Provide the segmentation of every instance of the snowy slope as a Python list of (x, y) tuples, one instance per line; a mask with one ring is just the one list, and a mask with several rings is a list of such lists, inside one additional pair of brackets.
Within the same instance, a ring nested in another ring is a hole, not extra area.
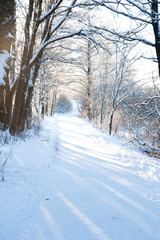
[[(5, 172), (5, 180), (0, 183), (0, 240), (101, 240), (160, 240), (160, 163), (157, 159), (152, 159), (128, 147), (122, 147), (122, 142), (114, 137), (106, 136), (96, 129), (92, 127), (89, 123), (70, 114), (71, 115), (57, 115), (53, 118), (46, 118), (43, 124), (42, 130), (39, 136), (35, 136), (23, 142), (16, 144), (12, 150), (12, 155), (8, 160)], [(5, 147), (1, 147), (1, 152), (6, 151)]]

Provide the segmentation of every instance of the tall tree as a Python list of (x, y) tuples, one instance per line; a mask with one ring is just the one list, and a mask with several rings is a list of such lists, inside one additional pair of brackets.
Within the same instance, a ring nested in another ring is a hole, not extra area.
[(14, 88), (14, 87), (10, 85), (13, 83), (14, 79), (14, 60), (13, 56), (14, 54), (15, 32), (16, 25), (15, 22), (15, 6), (16, 8), (15, 0), (1, 0), (0, 3), (0, 73), (0, 118), (1, 128), (4, 130), (8, 128), (10, 122), (11, 116), (12, 101)]
[[(48, 9), (49, 10), (45, 11), (46, 1), (42, 0), (29, 0), (29, 5), (25, 25), (25, 39), (22, 56), (20, 69), (19, 73), (17, 77), (17, 87), (14, 106), (13, 111), (12, 119), (10, 127), (10, 132), (14, 135), (23, 131), (27, 125), (29, 125), (32, 114), (31, 111), (31, 105), (33, 93), (34, 84), (40, 67), (41, 61), (42, 56), (44, 51), (49, 44), (55, 44), (60, 41), (66, 39), (79, 35), (87, 36), (87, 31), (84, 31), (81, 27), (71, 28), (70, 29), (68, 25), (68, 30), (64, 32), (64, 27), (66, 24), (72, 10), (73, 9), (78, 7), (77, 0), (71, 0), (66, 2), (65, 0), (48, 1)], [(40, 32), (42, 37), (39, 39)]]

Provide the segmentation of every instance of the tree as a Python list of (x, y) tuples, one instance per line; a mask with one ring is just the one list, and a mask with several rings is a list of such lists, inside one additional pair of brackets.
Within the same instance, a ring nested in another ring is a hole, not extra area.
[(15, 46), (14, 48), (15, 40), (15, 9), (16, 5), (15, 4), (15, 0), (3, 0), (1, 1), (0, 2), (0, 123), (3, 130), (7, 129), (10, 123), (11, 117), (12, 104), (13, 96), (15, 89), (15, 84), (13, 84), (14, 80), (14, 62)]
[[(51, 44), (55, 44), (60, 41), (66, 39), (76, 36), (87, 36), (87, 31), (83, 31), (85, 30), (80, 27), (77, 31), (77, 29), (70, 29), (68, 25), (68, 31), (63, 32), (65, 24), (67, 30), (67, 21), (71, 12), (74, 7), (76, 8), (78, 7), (77, 0), (68, 1), (67, 6), (66, 1), (62, 0), (52, 1), (48, 1), (48, 11), (43, 11), (46, 1), (41, 0), (37, 1), (29, 0), (29, 5), (25, 25), (25, 38), (22, 57), (21, 60), (21, 64), (19, 73), (17, 77), (17, 86), (13, 111), (12, 119), (10, 127), (10, 133), (14, 135), (23, 131), (26, 126), (30, 125), (32, 115), (32, 111), (31, 106), (34, 86), (40, 66), (42, 57), (45, 50), (47, 46)], [(41, 33), (41, 39), (38, 38), (40, 31)]]
[(60, 96), (57, 101), (56, 106), (56, 112), (59, 113), (67, 113), (71, 111), (72, 109), (72, 104), (70, 100), (64, 95), (60, 95)]
[[(100, 129), (102, 129), (104, 120), (107, 114), (107, 112), (106, 111), (110, 102), (111, 84), (111, 82), (113, 78), (113, 74), (114, 66), (111, 55), (106, 53), (103, 49), (99, 49), (98, 53), (96, 56), (96, 63), (98, 66), (98, 67), (95, 72), (93, 78), (95, 79), (94, 84), (94, 90), (92, 95), (94, 105), (93, 103), (93, 105), (95, 110), (96, 110), (94, 114), (94, 120), (97, 124), (98, 121), (98, 125)], [(113, 48), (110, 43), (110, 47), (107, 48)]]
[[(1, 117), (1, 121), (6, 129), (10, 124), (10, 133), (14, 135), (23, 131), (27, 127), (31, 127), (32, 113), (32, 102), (34, 89), (39, 72), (42, 63), (45, 50), (50, 46), (57, 48), (61, 43), (73, 38), (77, 42), (77, 37), (82, 37), (88, 40), (87, 45), (88, 50), (87, 61), (87, 68), (85, 69), (87, 78), (87, 114), (89, 119), (91, 120), (92, 103), (91, 102), (91, 64), (92, 42), (98, 45), (100, 45), (95, 36), (99, 35), (104, 38), (109, 38), (109, 34), (114, 34), (129, 41), (136, 40), (144, 42), (153, 46), (150, 41), (144, 40), (134, 36), (136, 32), (133, 34), (130, 32), (126, 35), (119, 34), (107, 28), (94, 25), (92, 23), (97, 21), (88, 21), (88, 15), (79, 16), (79, 12), (82, 13), (84, 8), (86, 14), (88, 10), (94, 12), (94, 6), (104, 7), (117, 12), (120, 14), (119, 8), (113, 8), (117, 2), (116, 0), (111, 2), (109, 1), (85, 1), (71, 0), (67, 1), (63, 0), (28, 0), (28, 6), (25, 10), (26, 14), (24, 30), (24, 36), (23, 49), (20, 61), (20, 65), (15, 81), (14, 78), (8, 84), (4, 84), (4, 79), (0, 81), (1, 85), (0, 90), (2, 93), (0, 97)], [(133, 5), (133, 1), (122, 0), (118, 3), (127, 8), (128, 6)], [(143, 7), (147, 11), (142, 11), (137, 2), (136, 8), (144, 14), (148, 14), (148, 10), (145, 4)], [(136, 21), (140, 21), (148, 24), (149, 21), (137, 16)], [(9, 114), (7, 124), (5, 124), (7, 104), (10, 106), (7, 111)], [(136, 31), (140, 31), (144, 28), (140, 23)], [(15, 100), (12, 108), (13, 95)], [(4, 102), (4, 95), (8, 99)], [(129, 10), (126, 16), (130, 17)], [(123, 2), (128, 4), (123, 5)], [(8, 93), (7, 90), (6, 86), (8, 86)], [(108, 35), (105, 35), (106, 31)], [(158, 16), (155, 21), (157, 21)]]
[(77, 39), (76, 42), (74, 39), (70, 39), (63, 47), (64, 52), (67, 57), (67, 59), (63, 57), (63, 58), (60, 59), (65, 63), (65, 68), (67, 68), (67, 70), (68, 74), (64, 72), (66, 80), (70, 77), (70, 80), (68, 84), (69, 85), (69, 89), (76, 93), (77, 93), (78, 97), (82, 104), (81, 105), (83, 109), (82, 112), (84, 113), (85, 117), (87, 117), (90, 122), (92, 121), (93, 109), (93, 100), (92, 96), (93, 88), (93, 81), (97, 80), (93, 78), (93, 73), (95, 69), (94, 63), (94, 59), (96, 58), (97, 51), (92, 41), (85, 38), (81, 39)]
[[(55, 60), (55, 55), (56, 57), (57, 53), (53, 51), (55, 50), (48, 48), (43, 55), (43, 58), (40, 60), (42, 61), (39, 73), (39, 78), (38, 76), (34, 87), (34, 106), (39, 116), (39, 121), (41, 121), (41, 117), (44, 117), (44, 115), (54, 115), (56, 104), (58, 88), (64, 84), (64, 80), (61, 80), (62, 77), (60, 73), (63, 72), (62, 65), (61, 67), (61, 63), (58, 62), (58, 59)], [(58, 52), (59, 54), (59, 49)]]
[(81, 48), (81, 52), (77, 66), (78, 67), (80, 71), (79, 78), (80, 81), (77, 82), (79, 82), (80, 98), (84, 99), (83, 100), (83, 105), (85, 112), (86, 110), (86, 115), (91, 123), (92, 119), (92, 95), (93, 77), (93, 55), (95, 55), (94, 47), (91, 42), (92, 41), (88, 41), (84, 40), (83, 42), (83, 46)]
[(135, 54), (131, 53), (134, 51), (135, 44), (129, 45), (125, 45), (118, 43), (116, 43), (115, 50), (115, 64), (114, 75), (113, 80), (111, 84), (111, 93), (109, 102), (111, 107), (109, 119), (109, 135), (113, 134), (112, 133), (113, 123), (113, 119), (115, 112), (120, 105), (122, 105), (123, 101), (127, 98), (134, 94), (134, 91), (131, 90), (136, 83), (136, 81), (134, 82), (132, 78), (133, 78), (133, 65), (139, 58), (138, 54), (133, 53)]
[[(130, 19), (131, 24), (128, 24), (128, 21), (126, 21), (127, 25), (129, 25), (130, 30), (129, 28), (126, 32), (124, 28), (123, 31), (119, 32), (118, 30), (114, 31), (115, 30), (105, 27), (101, 28), (102, 33), (107, 32), (107, 34), (111, 34), (113, 36), (118, 36), (118, 38), (124, 39), (129, 42), (133, 41), (137, 41), (145, 44), (155, 48), (156, 55), (156, 59), (158, 63), (159, 75), (160, 77), (160, 40), (159, 11), (159, 1), (157, 0), (151, 0), (153, 1), (148, 0), (140, 1), (142, 0), (136, 1), (138, 0), (123, 0), (119, 1), (115, 0), (111, 1), (106, 0), (102, 1), (96, 0), (92, 0), (92, 4), (91, 2), (90, 5), (94, 5), (95, 4), (106, 9), (122, 18), (128, 18), (129, 21)], [(150, 28), (153, 28), (153, 35), (149, 34), (146, 34), (146, 32), (150, 32), (152, 29)], [(94, 26), (96, 30), (101, 29), (97, 26)], [(121, 24), (120, 18), (119, 19), (119, 28)]]

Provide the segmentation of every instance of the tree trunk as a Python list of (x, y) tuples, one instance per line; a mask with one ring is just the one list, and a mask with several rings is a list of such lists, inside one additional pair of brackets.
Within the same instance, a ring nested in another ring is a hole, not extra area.
[(0, 85), (0, 118), (1, 128), (2, 130), (6, 130), (9, 126), (11, 118), (12, 105), (13, 93), (11, 88), (10, 86), (12, 82), (13, 84), (14, 78), (14, 61), (16, 60), (11, 59), (11, 54), (14, 54), (15, 32), (15, 0), (1, 0), (0, 3), (0, 51), (1, 57), (7, 56), (9, 57), (5, 57), (6, 61), (5, 60), (6, 65), (5, 69), (4, 67), (5, 73), (2, 80), (1, 78), (0, 80), (1, 84), (2, 82), (4, 83)]
[(56, 106), (57, 94), (57, 89), (56, 87), (53, 91), (52, 99), (51, 108), (51, 116), (54, 115)]
[(113, 134), (112, 133), (112, 128), (113, 116), (113, 112), (110, 116), (109, 127), (109, 135)]
[(88, 41), (87, 52), (87, 86), (88, 84), (87, 93), (87, 98), (88, 96), (87, 103), (87, 116), (90, 122), (92, 121), (92, 115), (91, 100), (91, 43), (92, 42)]
[[(18, 134), (23, 131), (24, 131), (25, 127), (29, 128), (31, 127), (32, 113), (32, 108), (31, 104), (32, 104), (33, 91), (34, 85), (36, 80), (40, 65), (40, 62), (37, 62), (37, 63), (32, 70), (33, 71), (31, 75), (31, 70), (29, 66), (25, 67), (25, 70), (23, 66), (22, 68), (18, 82), (17, 90), (16, 94), (14, 110), (13, 109), (12, 119), (10, 127), (10, 133), (13, 135)], [(29, 79), (32, 83), (30, 87), (29, 83)], [(30, 77), (32, 74), (32, 79), (30, 79)]]
[(101, 131), (102, 127), (103, 120), (104, 110), (104, 102), (102, 98), (101, 102), (102, 100), (101, 104), (100, 115), (100, 127), (99, 127)]
[(28, 88), (28, 92), (25, 104), (25, 115), (24, 122), (26, 122), (26, 124), (25, 124), (27, 129), (30, 129), (32, 125), (32, 104), (33, 90), (33, 86), (31, 86)]
[(101, 110), (100, 117), (100, 124), (99, 129), (102, 130), (102, 126), (103, 118), (103, 114)]
[(112, 109), (109, 121), (109, 135), (113, 134), (112, 133), (113, 122), (113, 118), (115, 110), (115, 109), (112, 108)]
[(25, 86), (25, 81), (27, 80), (25, 76), (25, 72), (27, 76), (27, 69), (24, 71), (22, 70), (19, 76), (18, 81), (17, 89), (16, 94), (15, 102), (13, 111), (11, 124), (10, 127), (10, 133), (13, 135), (17, 134), (23, 131), (24, 129), (24, 121), (25, 103), (25, 93), (26, 95)]
[(152, 0), (152, 23), (155, 39), (155, 46), (158, 63), (159, 75), (160, 78), (160, 37), (159, 20), (158, 5), (158, 3), (159, 5), (158, 0)]

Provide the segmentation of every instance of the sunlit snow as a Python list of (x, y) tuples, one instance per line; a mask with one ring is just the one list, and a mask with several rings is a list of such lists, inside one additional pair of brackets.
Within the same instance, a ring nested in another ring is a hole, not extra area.
[(0, 182), (0, 240), (103, 240), (160, 240), (160, 163), (158, 160), (149, 158), (132, 147), (126, 146), (121, 146), (125, 143), (115, 137), (110, 137), (102, 133), (97, 129), (93, 128), (88, 122), (77, 117), (76, 110), (70, 114), (55, 115), (55, 117), (48, 117), (44, 120), (42, 129), (39, 136), (33, 136), (24, 141), (18, 142), (7, 148), (1, 145), (1, 164), (7, 154), (7, 150), (10, 155), (6, 166), (4, 180)]

